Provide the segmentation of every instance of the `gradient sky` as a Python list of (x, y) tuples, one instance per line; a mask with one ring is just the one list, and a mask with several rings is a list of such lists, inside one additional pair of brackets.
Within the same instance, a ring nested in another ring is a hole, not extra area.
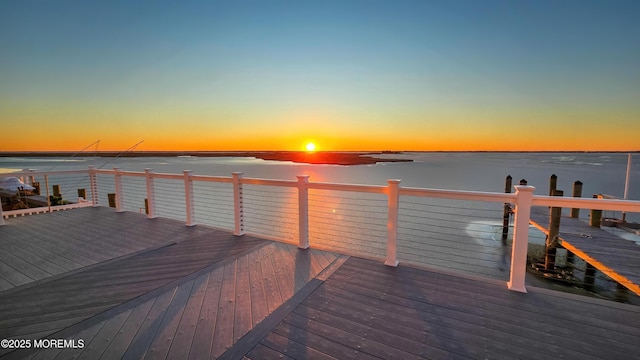
[(640, 150), (640, 1), (569, 0), (501, 1), (482, 0), (358, 1), (270, 1), (16, 1), (0, 1), (0, 151), (27, 150), (80, 150), (99, 138), (101, 150), (124, 150), (144, 139), (138, 150), (301, 150), (308, 139), (315, 140), (321, 150)]

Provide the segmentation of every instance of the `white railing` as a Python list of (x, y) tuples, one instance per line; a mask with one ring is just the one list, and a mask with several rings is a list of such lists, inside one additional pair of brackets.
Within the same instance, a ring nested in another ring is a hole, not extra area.
[[(206, 199), (217, 204), (204, 209), (216, 218), (225, 218), (221, 227), (230, 228), (238, 236), (248, 233), (296, 243), (298, 247), (305, 249), (310, 246), (310, 237), (326, 236), (339, 237), (343, 231), (365, 244), (368, 236), (381, 237), (377, 229), (386, 228), (384, 263), (389, 266), (398, 266), (398, 225), (402, 216), (400, 210), (405, 200), (412, 198), (442, 199), (500, 204), (509, 203), (515, 205), (508, 289), (526, 293), (525, 280), (531, 206), (543, 206), (640, 212), (640, 201), (584, 198), (569, 198), (534, 195), (534, 186), (515, 185), (515, 193), (501, 193), (401, 187), (401, 180), (389, 180), (386, 186), (310, 182), (308, 176), (302, 175), (295, 180), (279, 180), (244, 178), (240, 172), (228, 177), (194, 175), (190, 170), (180, 174), (155, 173), (150, 169), (140, 172), (124, 171), (120, 169), (106, 170), (90, 167), (87, 171), (25, 172), (6, 174), (0, 176), (17, 176), (27, 180), (35, 177), (78, 176), (82, 178), (71, 183), (88, 184), (87, 200), (73, 205), (82, 206), (98, 206), (104, 202), (104, 191), (114, 191), (116, 212), (140, 210), (139, 204), (146, 200), (146, 212), (149, 219), (161, 216), (183, 219), (188, 227), (196, 224), (202, 205), (199, 200), (211, 192), (215, 195)], [(332, 217), (318, 218), (317, 212), (336, 215), (336, 204), (340, 204), (342, 228), (326, 230), (331, 225)], [(318, 210), (324, 191), (352, 194), (348, 197), (336, 196), (327, 201), (327, 210)], [(0, 224), (4, 224), (4, 218), (24, 212), (19, 210), (0, 212)], [(365, 215), (356, 220), (353, 207)], [(253, 224), (255, 216), (262, 216), (265, 220)], [(271, 223), (275, 219), (286, 218), (290, 221)], [(363, 198), (364, 194), (373, 194), (374, 198)], [(356, 231), (347, 229), (354, 222)], [(355, 204), (350, 208), (342, 202)], [(173, 198), (168, 204), (164, 201), (169, 197)], [(387, 199), (382, 203), (380, 197)]]

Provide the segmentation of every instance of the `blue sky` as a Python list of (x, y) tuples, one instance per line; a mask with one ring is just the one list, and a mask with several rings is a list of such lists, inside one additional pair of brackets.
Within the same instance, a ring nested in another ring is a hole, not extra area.
[[(430, 150), (492, 150), (499, 141), (512, 150), (548, 149), (562, 142), (570, 148), (626, 150), (639, 147), (628, 131), (639, 130), (640, 100), (640, 27), (637, 20), (640, 3), (635, 1), (540, 1), (143, 1), (109, 2), (55, 1), (3, 2), (0, 17), (0, 123), (36, 121), (47, 124), (37, 134), (50, 139), (37, 144), (6, 143), (6, 151), (26, 146), (51, 148), (82, 147), (75, 127), (82, 126), (116, 148), (143, 138), (150, 149), (183, 148), (222, 150), (235, 149), (296, 149), (307, 139), (315, 139), (321, 148), (332, 150), (364, 148)], [(591, 134), (605, 123), (627, 130), (612, 133), (609, 140)], [(542, 129), (558, 126), (565, 138), (543, 139)], [(528, 136), (507, 133), (515, 123), (525, 127)], [(176, 131), (176, 123), (186, 128)]]

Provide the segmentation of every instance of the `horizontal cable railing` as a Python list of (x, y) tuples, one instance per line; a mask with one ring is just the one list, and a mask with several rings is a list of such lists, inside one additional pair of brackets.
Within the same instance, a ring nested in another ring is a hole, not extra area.
[(261, 185), (243, 185), (243, 208), (244, 230), (248, 233), (263, 235), (269, 238), (282, 240), (288, 242), (296, 242), (297, 238), (299, 225), (298, 220), (298, 204), (297, 189), (289, 187), (285, 187)]
[(196, 223), (204, 224), (220, 228), (229, 229), (234, 229), (234, 206), (233, 185), (230, 183), (224, 183), (194, 180), (194, 218)]
[(508, 277), (509, 257), (508, 248), (506, 242), (501, 241), (503, 204), (414, 197), (401, 196), (400, 203), (398, 229), (398, 257), (406, 261), (481, 274), (502, 279)]
[[(108, 205), (119, 211), (145, 212), (149, 218), (161, 216), (185, 221), (186, 225), (204, 224), (231, 230), (237, 235), (248, 233), (298, 244), (302, 249), (310, 246), (346, 253), (384, 259), (386, 265), (397, 266), (398, 260), (465, 271), (492, 277), (508, 278), (509, 289), (525, 292), (524, 282), (529, 234), (530, 210), (532, 206), (547, 206), (615, 211), (640, 212), (640, 201), (608, 199), (570, 198), (533, 195), (534, 187), (516, 184), (514, 193), (500, 193), (400, 187), (400, 180), (389, 180), (386, 186), (310, 182), (307, 176), (298, 176), (297, 180), (278, 180), (243, 178), (241, 173), (233, 173), (232, 177), (202, 176), (186, 171), (182, 174), (163, 174), (147, 169), (142, 172), (90, 168), (82, 171), (23, 172), (4, 174), (0, 177), (20, 177), (28, 183), (44, 181), (50, 184), (53, 178), (64, 195), (84, 188), (85, 200), (93, 206)], [(515, 216), (512, 221), (502, 222), (505, 203), (511, 204)], [(0, 219), (13, 214), (5, 210)]]
[(309, 237), (311, 246), (346, 253), (354, 253), (370, 257), (385, 258), (387, 236), (386, 229), (388, 215), (386, 195), (380, 194), (333, 190), (324, 190), (332, 187), (320, 186), (319, 190), (314, 186), (309, 192)]

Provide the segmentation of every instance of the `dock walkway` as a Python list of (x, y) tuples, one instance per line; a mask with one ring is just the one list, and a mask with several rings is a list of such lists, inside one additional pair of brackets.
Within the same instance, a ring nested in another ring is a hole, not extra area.
[[(84, 239), (97, 255), (100, 245), (111, 251), (104, 259), (62, 273), (54, 274), (0, 291), (0, 338), (29, 339), (66, 339), (76, 347), (39, 349), (1, 350), (0, 359), (198, 359), (209, 358), (236, 359), (329, 359), (333, 358), (402, 359), (425, 358), (458, 359), (538, 359), (542, 358), (609, 359), (613, 358), (640, 359), (640, 307), (530, 287), (527, 294), (508, 291), (504, 282), (435, 270), (384, 266), (381, 262), (310, 249), (301, 250), (292, 245), (245, 236), (236, 237), (227, 232), (198, 225), (192, 228), (168, 219), (145, 220), (140, 214), (115, 212), (109, 209), (86, 208), (10, 219), (0, 229), (0, 243), (11, 243), (16, 234), (31, 234), (20, 239), (20, 246), (39, 246), (52, 224), (59, 224), (56, 235), (62, 242), (68, 235), (81, 250), (79, 235), (87, 218), (94, 219)], [(114, 226), (140, 221), (139, 225), (163, 224), (163, 231), (150, 232), (122, 229), (113, 232)], [(115, 255), (114, 243), (149, 243), (145, 250), (133, 245), (123, 254)], [(6, 271), (28, 272), (26, 265), (19, 271), (6, 264), (0, 271), (2, 278), (12, 278)], [(57, 260), (75, 255), (59, 249)]]
[[(635, 242), (627, 240), (599, 228), (592, 227), (584, 221), (566, 216), (561, 217), (559, 235), (561, 245), (569, 251), (630, 290), (637, 295), (640, 295), (640, 247)], [(530, 223), (547, 235), (550, 217), (548, 207), (534, 207), (531, 212)]]

